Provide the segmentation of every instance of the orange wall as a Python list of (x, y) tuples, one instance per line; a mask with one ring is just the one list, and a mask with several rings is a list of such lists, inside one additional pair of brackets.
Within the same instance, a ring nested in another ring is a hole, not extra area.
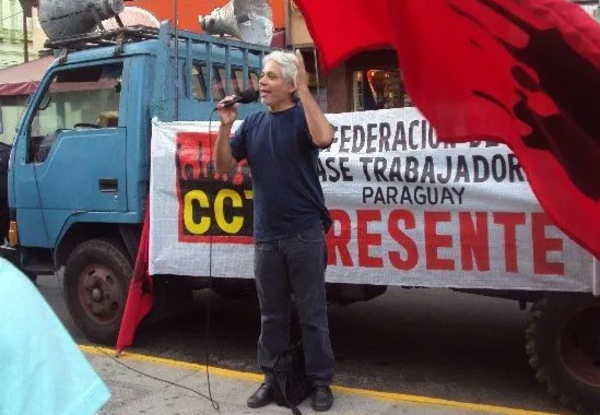
[[(178, 0), (179, 8), (179, 22), (180, 28), (196, 32), (201, 32), (199, 21), (199, 16), (208, 14), (217, 7), (223, 7), (229, 0)], [(126, 3), (127, 6), (135, 6), (146, 9), (152, 13), (160, 20), (172, 19), (174, 14), (173, 6), (174, 4), (173, 0), (135, 0)], [(273, 13), (274, 28), (281, 29), (285, 27), (284, 0), (268, 0), (271, 5)]]

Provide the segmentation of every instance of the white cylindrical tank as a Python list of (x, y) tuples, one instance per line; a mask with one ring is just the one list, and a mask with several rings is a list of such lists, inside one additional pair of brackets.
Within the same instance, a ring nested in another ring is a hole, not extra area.
[(113, 17), (122, 12), (124, 8), (124, 4), (123, 0), (39, 0), (39, 18), (40, 24), (46, 35), (51, 40), (55, 40), (63, 37), (83, 34), (91, 32), (96, 28), (97, 24), (94, 14), (94, 9), (100, 21)]

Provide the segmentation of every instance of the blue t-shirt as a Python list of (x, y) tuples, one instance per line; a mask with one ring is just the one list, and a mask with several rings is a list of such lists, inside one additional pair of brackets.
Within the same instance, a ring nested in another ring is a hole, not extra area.
[(254, 236), (257, 241), (262, 241), (284, 237), (309, 228), (321, 221), (326, 232), (330, 228), (331, 220), (324, 203), (324, 198), (317, 172), (317, 165), (319, 149), (313, 142), (308, 127), (303, 108), (299, 104), (280, 112), (265, 111), (248, 116), (236, 131), (231, 141), (232, 154), (238, 162), (247, 159), (250, 168), (254, 193)]

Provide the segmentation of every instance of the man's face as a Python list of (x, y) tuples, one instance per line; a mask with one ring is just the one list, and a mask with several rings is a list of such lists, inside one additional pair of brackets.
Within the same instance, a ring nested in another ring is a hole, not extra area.
[(292, 94), (296, 89), (292, 82), (287, 81), (283, 78), (281, 66), (276, 62), (270, 59), (265, 66), (259, 83), (261, 102), (269, 107), (276, 109), (281, 106), (287, 105), (292, 102)]

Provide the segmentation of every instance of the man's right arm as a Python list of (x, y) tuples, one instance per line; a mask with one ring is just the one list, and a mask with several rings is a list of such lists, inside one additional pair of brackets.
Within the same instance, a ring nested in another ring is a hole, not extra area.
[(215, 163), (217, 172), (221, 174), (226, 174), (238, 164), (233, 156), (230, 139), (232, 124), (224, 124), (222, 123), (219, 129), (218, 136), (216, 142)]
[(215, 156), (215, 167), (218, 173), (222, 174), (226, 174), (237, 165), (237, 162), (233, 155), (230, 140), (231, 130), (234, 122), (237, 118), (237, 105), (231, 106), (222, 106), (226, 103), (234, 98), (234, 96), (229, 96), (220, 101), (220, 102), (217, 106), (217, 110), (220, 117), (220, 125), (216, 143)]

